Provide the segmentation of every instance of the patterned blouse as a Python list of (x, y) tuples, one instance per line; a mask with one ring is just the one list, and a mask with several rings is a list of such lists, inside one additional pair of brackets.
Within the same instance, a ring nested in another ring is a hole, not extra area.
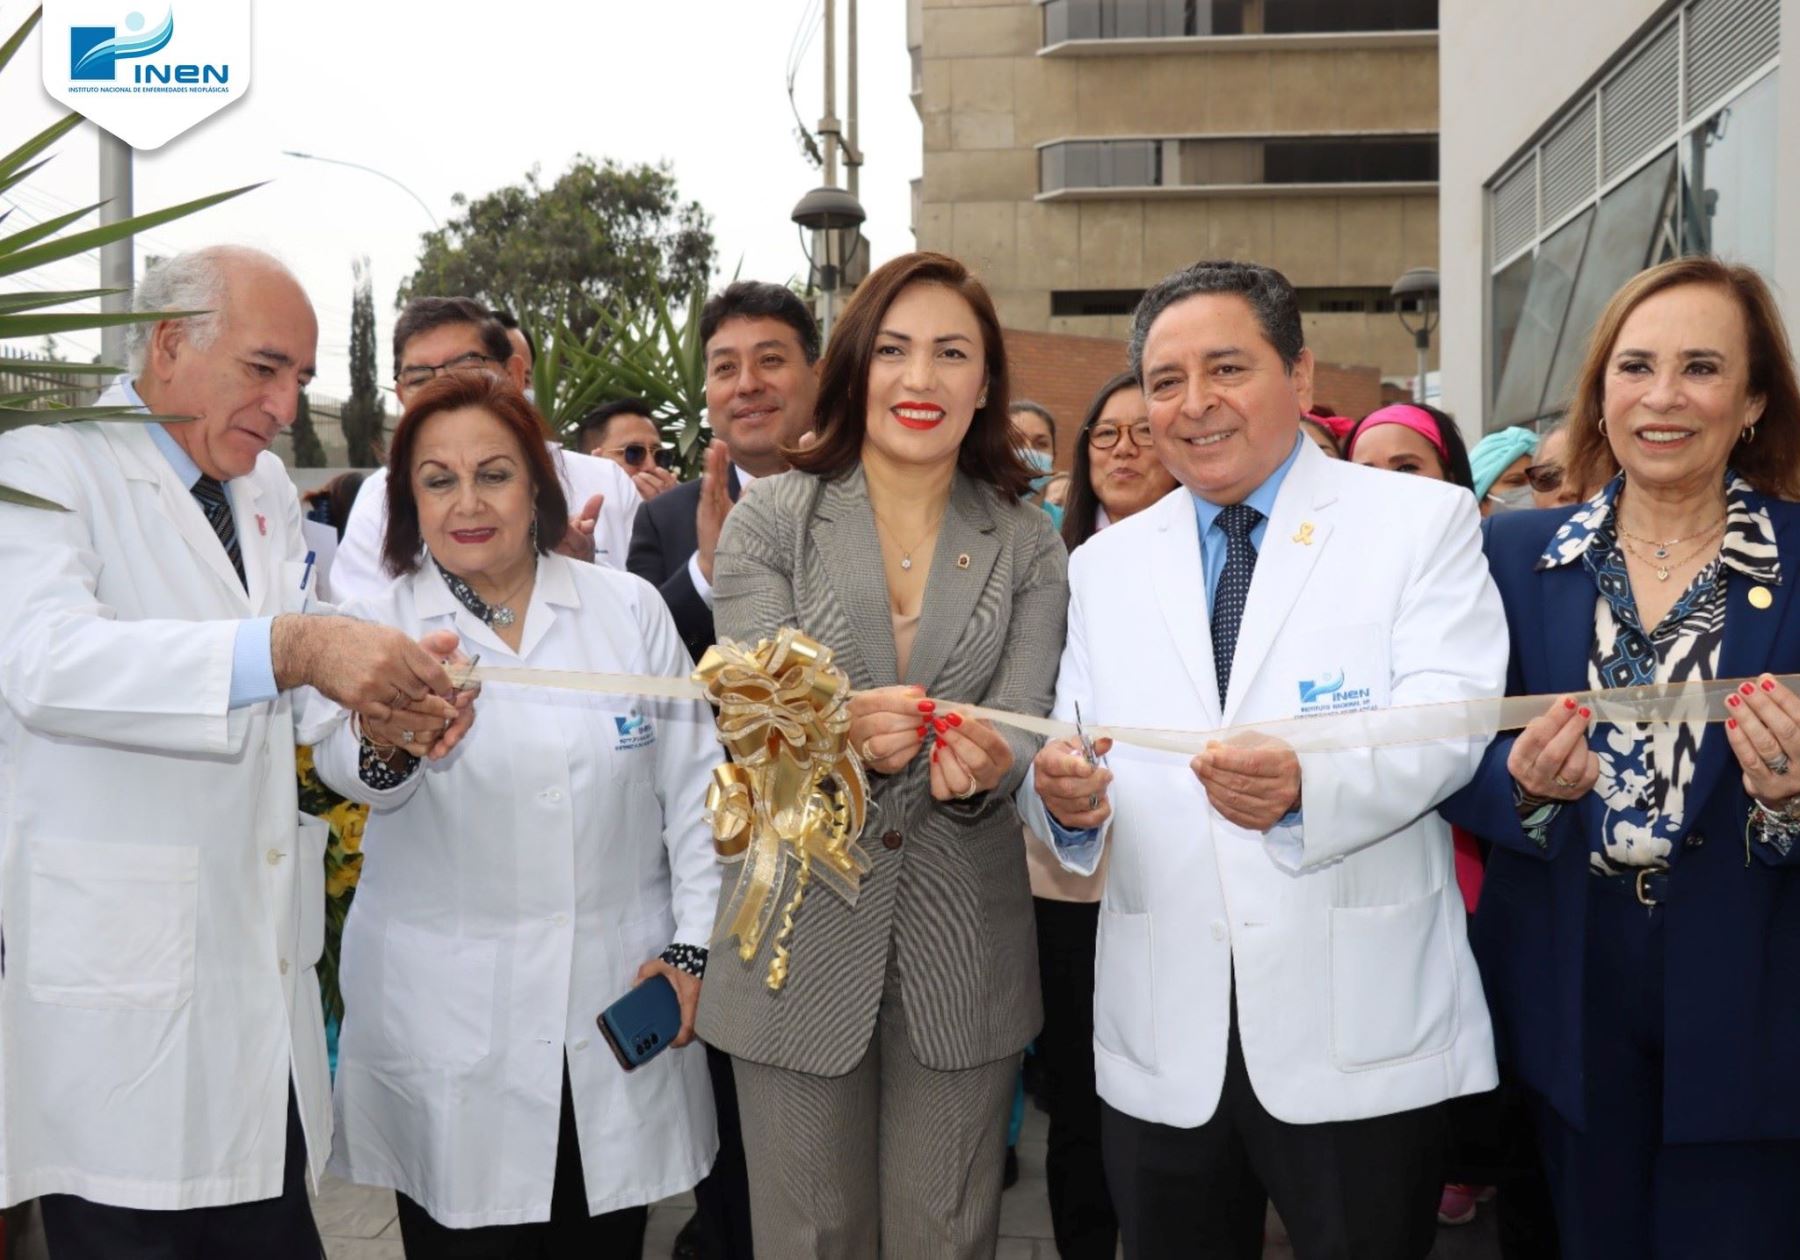
[[(1647, 629), (1640, 622), (1613, 511), (1624, 479), (1622, 473), (1564, 523), (1536, 564), (1538, 572), (1581, 562), (1596, 583), (1595, 632), (1588, 663), (1587, 684), (1596, 690), (1716, 679), (1725, 627), (1727, 566), (1759, 584), (1776, 585), (1782, 580), (1772, 525), (1765, 512), (1750, 506), (1748, 484), (1729, 470), (1726, 476), (1726, 520), (1719, 554), (1701, 570), (1658, 626)], [(1605, 804), (1604, 825), (1592, 841), (1591, 870), (1602, 875), (1645, 868), (1666, 869), (1675, 858), (1689, 812), (1688, 794), (1698, 760), (1704, 722), (1674, 724), (1601, 725), (1597, 728), (1598, 780), (1593, 790)], [(1557, 807), (1540, 808), (1526, 819), (1526, 833), (1544, 845)]]

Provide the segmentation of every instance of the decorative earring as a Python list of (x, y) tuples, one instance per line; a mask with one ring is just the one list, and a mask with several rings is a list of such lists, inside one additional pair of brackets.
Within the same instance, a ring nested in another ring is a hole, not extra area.
[(1603, 416), (1597, 422), (1598, 431), (1602, 436), (1606, 436), (1607, 432), (1606, 423)]
[(977, 410), (984, 408), (987, 404), (987, 395), (985, 391), (979, 396), (977, 403)]
[(531, 550), (535, 553), (539, 548), (539, 522), (538, 517), (534, 514), (530, 526), (529, 534)]
[(1752, 423), (1742, 431), (1740, 440), (1746, 445), (1754, 442), (1757, 427), (1756, 423)]

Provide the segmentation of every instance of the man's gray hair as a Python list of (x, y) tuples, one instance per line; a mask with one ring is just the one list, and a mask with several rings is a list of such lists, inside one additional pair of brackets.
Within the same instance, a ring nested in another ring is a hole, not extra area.
[[(260, 250), (238, 245), (214, 245), (182, 253), (163, 260), (150, 268), (136, 287), (131, 308), (136, 312), (200, 311), (181, 320), (186, 340), (201, 350), (207, 348), (218, 336), (230, 265), (241, 262), (270, 267), (291, 275), (279, 260)], [(134, 377), (141, 374), (146, 366), (149, 342), (157, 322), (145, 322), (127, 327), (128, 370)]]
[(1267, 339), (1279, 355), (1284, 367), (1291, 370), (1304, 348), (1304, 335), (1295, 289), (1285, 276), (1275, 269), (1251, 262), (1209, 260), (1198, 262), (1163, 279), (1145, 293), (1134, 313), (1128, 348), (1130, 370), (1142, 380), (1145, 343), (1152, 325), (1168, 308), (1188, 298), (1208, 294), (1226, 294), (1240, 296), (1248, 303)]

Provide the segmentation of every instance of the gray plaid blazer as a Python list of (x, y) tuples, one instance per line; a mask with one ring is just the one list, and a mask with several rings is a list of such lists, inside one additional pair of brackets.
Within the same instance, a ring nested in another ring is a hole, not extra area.
[[(1015, 763), (997, 789), (962, 803), (932, 800), (925, 756), (894, 776), (872, 775), (872, 807), (861, 845), (874, 861), (854, 910), (815, 882), (796, 918), (788, 983), (778, 995), (765, 987), (773, 930), (748, 966), (733, 945), (714, 948), (703, 986), (697, 1030), (713, 1046), (754, 1062), (829, 1077), (849, 1072), (871, 1045), (890, 950), (899, 970), (913, 1053), (934, 1069), (965, 1069), (1021, 1051), (1042, 1024), (1033, 915), (1020, 823), (1011, 800), (1038, 748), (1035, 737), (1003, 726)], [(875, 524), (860, 467), (831, 480), (795, 471), (753, 483), (727, 519), (715, 559), (715, 619), (719, 637), (752, 643), (792, 624), (831, 648), (856, 689), (915, 683), (933, 695), (1042, 716), (1051, 706), (1067, 615), (1066, 554), (1045, 513), (958, 473), (937, 541), (908, 673), (897, 678), (890, 604)], [(726, 871), (722, 899), (736, 880), (735, 869)], [(791, 895), (791, 875), (778, 894)]]

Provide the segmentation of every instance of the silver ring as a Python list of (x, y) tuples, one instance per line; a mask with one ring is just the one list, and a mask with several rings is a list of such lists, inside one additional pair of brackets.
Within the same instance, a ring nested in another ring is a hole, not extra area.
[(978, 785), (972, 778), (969, 788), (965, 791), (956, 794), (956, 799), (961, 800), (966, 800), (971, 798), (978, 793)]
[(858, 749), (861, 759), (865, 764), (872, 763), (875, 758), (869, 747), (873, 737), (864, 740)]
[(404, 730), (400, 731), (402, 744), (410, 744), (415, 742), (415, 733), (411, 730)]
[(1764, 764), (1771, 774), (1778, 776), (1786, 775), (1790, 769), (1792, 764), (1787, 754), (1780, 753), (1773, 759), (1765, 760)]

